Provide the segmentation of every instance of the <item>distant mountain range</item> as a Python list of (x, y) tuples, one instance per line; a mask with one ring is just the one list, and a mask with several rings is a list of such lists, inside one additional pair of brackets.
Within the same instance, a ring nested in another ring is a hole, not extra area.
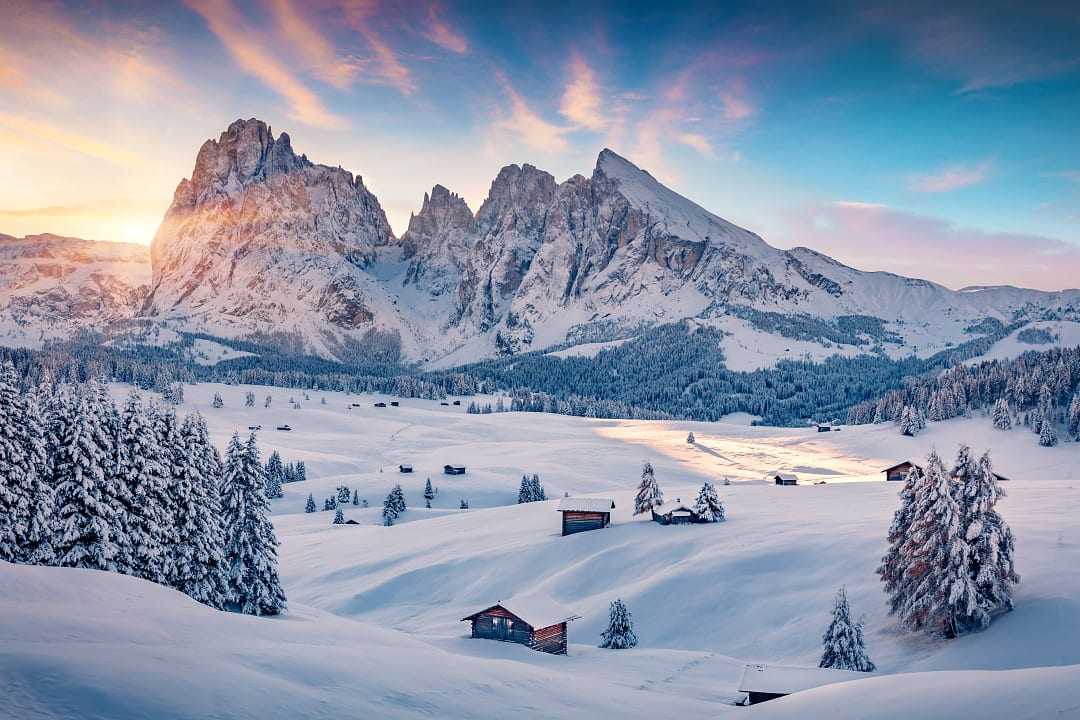
[(395, 237), (376, 197), (350, 171), (313, 163), (293, 150), (288, 134), (274, 136), (265, 122), (241, 119), (199, 149), (191, 178), (182, 180), (150, 248), (39, 235), (18, 239), (0, 234), (0, 343), (33, 345), (86, 327), (112, 334), (147, 326), (288, 344), (311, 354), (347, 360), (375, 352), (442, 368), (496, 355), (629, 337), (643, 327), (685, 320), (719, 327), (727, 333), (721, 346), (732, 367), (760, 367), (783, 357), (811, 357), (879, 351), (892, 356), (927, 355), (1015, 320), (1075, 317), (1080, 307), (1080, 291), (1046, 292), (1001, 286), (953, 291), (928, 281), (853, 269), (808, 248), (783, 251), (682, 197), (613, 151), (602, 151), (590, 176), (576, 175), (560, 183), (552, 175), (528, 164), (505, 166), (492, 183), (486, 200), (474, 214), (462, 198), (439, 184), (432, 189), (400, 238)]

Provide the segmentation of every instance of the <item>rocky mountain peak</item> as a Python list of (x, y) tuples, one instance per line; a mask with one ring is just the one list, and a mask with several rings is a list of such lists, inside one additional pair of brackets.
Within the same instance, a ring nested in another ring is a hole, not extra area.
[(547, 206), (553, 201), (557, 187), (554, 176), (529, 164), (509, 165), (502, 168), (490, 187), (488, 195), (477, 214), (477, 218), (482, 221), (497, 215), (509, 208), (526, 209)]

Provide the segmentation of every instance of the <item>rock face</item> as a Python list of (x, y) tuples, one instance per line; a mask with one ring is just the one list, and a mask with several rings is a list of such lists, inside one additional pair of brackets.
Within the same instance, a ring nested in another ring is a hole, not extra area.
[(0, 342), (9, 345), (37, 345), (44, 340), (66, 337), (83, 328), (104, 331), (129, 319), (135, 314), (146, 296), (150, 279), (149, 251), (145, 246), (123, 243), (99, 242), (46, 234), (18, 238), (0, 234)]
[(280, 333), (303, 336), (309, 350), (325, 353), (337, 339), (336, 331), (354, 332), (373, 329), (385, 294), (363, 270), (374, 262), (379, 249), (395, 240), (377, 199), (365, 188), (361, 179), (342, 169), (318, 165), (294, 153), (287, 133), (274, 138), (268, 125), (255, 119), (235, 122), (216, 141), (208, 140), (199, 151), (191, 178), (182, 180), (152, 244), (153, 283), (142, 314), (229, 334)]
[(287, 343), (292, 350), (344, 359), (416, 360), (444, 366), (559, 344), (626, 337), (641, 326), (689, 319), (723, 328), (727, 358), (741, 348), (771, 363), (798, 344), (797, 352), (819, 358), (836, 352), (861, 353), (873, 347), (897, 356), (931, 352), (969, 338), (964, 329), (990, 317), (1002, 321), (1045, 314), (1080, 318), (1080, 292), (1044, 293), (1007, 287), (954, 291), (926, 281), (855, 270), (804, 247), (786, 251), (690, 202), (609, 149), (601, 152), (590, 176), (576, 175), (560, 183), (550, 174), (527, 164), (503, 167), (475, 215), (461, 197), (436, 184), (400, 239), (394, 238), (381, 207), (359, 178), (342, 169), (315, 164), (294, 152), (287, 134), (274, 137), (269, 127), (255, 119), (239, 120), (200, 149), (190, 178), (181, 181), (151, 247), (152, 281), (145, 291), (145, 250), (56, 238), (5, 239), (0, 276), (10, 280), (0, 293), (6, 326), (23, 332), (47, 324), (53, 334), (139, 315), (150, 326)]

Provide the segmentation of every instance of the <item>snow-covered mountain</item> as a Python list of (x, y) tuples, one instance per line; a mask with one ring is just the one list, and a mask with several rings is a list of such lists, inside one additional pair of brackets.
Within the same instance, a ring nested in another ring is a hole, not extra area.
[(436, 184), (400, 239), (394, 237), (377, 199), (357, 176), (341, 168), (315, 164), (293, 151), (288, 134), (275, 137), (265, 122), (241, 119), (200, 148), (191, 177), (181, 181), (152, 245), (153, 279), (139, 314), (157, 325), (224, 336), (280, 340), (311, 353), (334, 357), (401, 357), (443, 367), (494, 355), (630, 336), (641, 326), (692, 319), (727, 331), (722, 347), (731, 367), (742, 370), (771, 364), (779, 358), (861, 354), (875, 347), (893, 356), (926, 355), (973, 337), (971, 327), (1021, 318), (1070, 318), (1080, 313), (1080, 290), (1051, 293), (1006, 287), (951, 290), (927, 281), (855, 270), (810, 249), (781, 250), (682, 197), (616, 153), (603, 150), (589, 178), (578, 174), (560, 183), (551, 174), (527, 164), (503, 167), (476, 213), (452, 190)]
[(95, 241), (45, 234), (19, 238), (0, 234), (0, 342), (8, 346), (37, 345), (46, 340), (69, 336), (81, 327), (101, 330), (132, 317), (145, 299), (150, 279), (149, 251), (144, 245)]

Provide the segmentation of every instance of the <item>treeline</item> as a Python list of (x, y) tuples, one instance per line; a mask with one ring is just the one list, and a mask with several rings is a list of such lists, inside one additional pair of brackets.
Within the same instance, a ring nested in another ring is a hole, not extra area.
[(1040, 444), (1052, 445), (1057, 443), (1056, 428), (1063, 427), (1072, 439), (1080, 438), (1080, 347), (1029, 351), (1011, 360), (992, 360), (970, 365), (957, 364), (943, 373), (912, 378), (901, 388), (887, 392), (879, 398), (854, 405), (847, 414), (848, 422), (854, 424), (896, 422), (906, 434), (911, 434), (912, 418), (917, 432), (920, 418), (936, 421), (967, 415), (978, 409), (990, 413), (996, 426), (1004, 430), (1017, 425), (1028, 427), (1040, 436)]
[(278, 614), (287, 604), (277, 573), (276, 538), (270, 521), (265, 475), (254, 434), (244, 443), (234, 434), (223, 460), (210, 441), (204, 419), (195, 413), (181, 419), (171, 410), (145, 402), (134, 392), (119, 409), (110, 397), (103, 382), (22, 386), (13, 364), (0, 364), (0, 559), (20, 563), (97, 569), (131, 575), (175, 588), (207, 606), (258, 615)]

